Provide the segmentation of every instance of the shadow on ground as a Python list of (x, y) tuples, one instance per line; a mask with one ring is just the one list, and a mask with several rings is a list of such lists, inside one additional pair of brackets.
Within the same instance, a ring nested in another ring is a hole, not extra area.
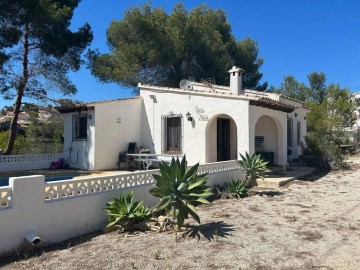
[(254, 195), (265, 196), (271, 197), (280, 196), (284, 195), (284, 193), (279, 191), (273, 190), (267, 190), (263, 191), (254, 191)]
[(207, 239), (209, 241), (216, 241), (220, 238), (225, 238), (233, 234), (230, 233), (234, 231), (233, 226), (234, 225), (232, 225), (222, 222), (224, 221), (221, 221), (217, 222), (212, 222), (204, 224), (198, 225), (190, 225), (188, 226), (189, 230), (183, 233), (182, 236), (184, 238), (188, 237), (193, 238), (197, 238), (199, 242), (202, 236), (203, 237)]
[(317, 169), (313, 174), (306, 176), (302, 178), (297, 179), (297, 180), (302, 181), (316, 181), (324, 177), (328, 174), (330, 173), (330, 171), (326, 171)]

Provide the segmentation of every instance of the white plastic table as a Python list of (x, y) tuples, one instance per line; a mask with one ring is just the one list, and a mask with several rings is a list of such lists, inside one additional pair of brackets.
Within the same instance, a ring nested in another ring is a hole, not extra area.
[(150, 158), (152, 157), (156, 157), (161, 155), (160, 154), (142, 153), (136, 153), (132, 154), (127, 154), (127, 156), (132, 156), (136, 162), (140, 162), (140, 168), (144, 170), (148, 170), (151, 165), (153, 164), (154, 158)]

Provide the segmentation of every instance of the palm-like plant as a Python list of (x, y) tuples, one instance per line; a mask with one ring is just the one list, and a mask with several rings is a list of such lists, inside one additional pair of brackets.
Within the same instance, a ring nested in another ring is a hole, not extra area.
[(244, 157), (241, 153), (240, 155), (242, 159), (238, 161), (240, 168), (243, 171), (244, 175), (245, 186), (248, 188), (251, 188), (257, 185), (257, 184), (256, 180), (259, 178), (263, 180), (264, 178), (262, 174), (262, 173), (271, 171), (267, 168), (268, 161), (266, 161), (262, 158), (260, 154), (258, 155), (255, 153), (251, 156), (246, 152)]
[(200, 224), (200, 219), (196, 211), (196, 206), (200, 204), (210, 204), (210, 202), (205, 198), (213, 194), (205, 183), (207, 179), (206, 174), (197, 175), (196, 173), (199, 166), (199, 163), (187, 170), (187, 163), (185, 155), (180, 163), (178, 157), (175, 161), (174, 157), (169, 165), (163, 162), (159, 165), (160, 171), (160, 175), (153, 174), (153, 176), (156, 182), (156, 187), (150, 190), (150, 193), (156, 197), (160, 198), (160, 202), (156, 207), (158, 211), (165, 210), (168, 215), (172, 216), (177, 225), (177, 229), (175, 226), (175, 232), (183, 226), (185, 218), (191, 216)]
[(109, 217), (109, 222), (107, 226), (108, 227), (115, 225), (119, 225), (122, 229), (127, 230), (132, 227), (136, 224), (148, 220), (151, 216), (151, 212), (148, 207), (144, 206), (143, 201), (138, 201), (134, 202), (134, 194), (132, 190), (127, 194), (121, 191), (119, 198), (114, 198), (106, 204), (107, 206), (105, 209), (106, 213)]

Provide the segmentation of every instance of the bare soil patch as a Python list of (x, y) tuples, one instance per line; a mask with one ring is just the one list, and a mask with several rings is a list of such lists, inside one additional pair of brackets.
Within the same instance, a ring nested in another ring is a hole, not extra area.
[(211, 207), (199, 207), (198, 212), (201, 218), (202, 224), (198, 225), (192, 219), (185, 229), (178, 234), (180, 240), (176, 243), (172, 232), (155, 233), (157, 232), (139, 233), (132, 235), (120, 234), (116, 232), (91, 234), (49, 247), (21, 258), (16, 255), (0, 262), (0, 266), (4, 269), (140, 269), (290, 269), (360, 269), (360, 157), (351, 157), (354, 166), (350, 171), (341, 172), (319, 173), (300, 181), (295, 181), (277, 190), (262, 190), (247, 198), (239, 200), (231, 199), (216, 200)]

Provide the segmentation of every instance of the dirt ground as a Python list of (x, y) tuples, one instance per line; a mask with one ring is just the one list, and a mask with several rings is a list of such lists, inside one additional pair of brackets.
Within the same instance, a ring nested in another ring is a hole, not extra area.
[(360, 269), (360, 157), (352, 157), (353, 166), (350, 171), (332, 172), (326, 175), (314, 175), (303, 181), (295, 181), (277, 190), (258, 191), (258, 194), (241, 200), (231, 199), (216, 200), (212, 206), (199, 207), (198, 211), (202, 222), (201, 226), (195, 226), (190, 231), (179, 233), (180, 239), (179, 243), (175, 243), (173, 233), (141, 233), (131, 236), (115, 233), (89, 235), (49, 248), (34, 256), (0, 265), (5, 269), (140, 269), (296, 269)]

